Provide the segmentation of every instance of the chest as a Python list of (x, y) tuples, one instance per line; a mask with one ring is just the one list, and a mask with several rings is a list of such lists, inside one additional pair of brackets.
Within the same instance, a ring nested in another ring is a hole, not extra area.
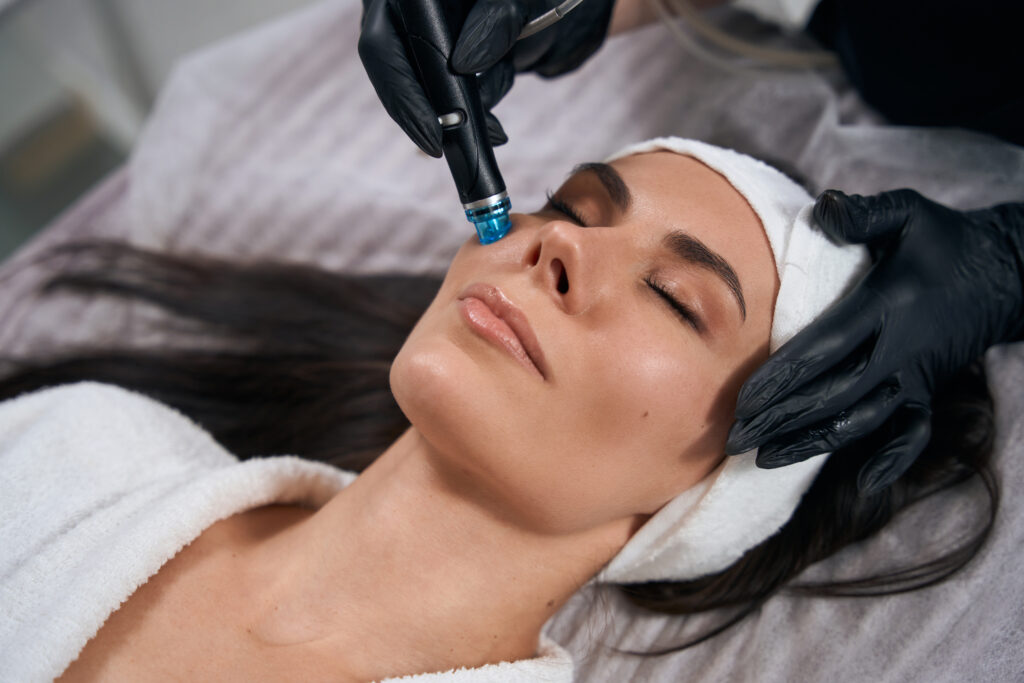
[(115, 611), (58, 680), (65, 681), (214, 680), (223, 681), (346, 680), (328, 658), (319, 656), (314, 648), (269, 648), (258, 643), (245, 623), (259, 592), (241, 574), (241, 564), (221, 530), (212, 528), (176, 555)]

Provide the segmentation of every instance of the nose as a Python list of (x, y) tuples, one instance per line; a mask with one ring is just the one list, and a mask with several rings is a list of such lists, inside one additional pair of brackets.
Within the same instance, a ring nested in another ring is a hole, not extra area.
[(548, 293), (559, 306), (568, 313), (573, 315), (581, 313), (589, 307), (591, 298), (585, 283), (588, 253), (584, 236), (585, 229), (566, 221), (554, 220), (546, 223), (538, 229), (523, 256), (523, 265), (530, 270), (531, 277), (537, 286)]

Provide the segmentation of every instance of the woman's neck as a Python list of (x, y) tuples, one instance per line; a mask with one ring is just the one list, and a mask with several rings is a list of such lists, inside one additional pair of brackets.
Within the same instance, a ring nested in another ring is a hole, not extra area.
[(633, 533), (638, 522), (627, 520), (570, 535), (545, 535), (513, 526), (478, 499), (460, 473), (447, 472), (420, 434), (411, 428), (353, 483), (320, 510), (254, 547), (251, 578), (260, 588), (253, 604), (252, 633), (268, 645), (310, 645), (330, 657), (333, 652), (353, 677), (366, 679), (438, 671), (534, 657), (541, 628), (572, 594), (605, 564)]

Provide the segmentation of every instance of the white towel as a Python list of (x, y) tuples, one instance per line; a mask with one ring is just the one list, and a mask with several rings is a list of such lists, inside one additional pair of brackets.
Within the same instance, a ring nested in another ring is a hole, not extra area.
[[(243, 511), (275, 502), (319, 507), (355, 478), (355, 474), (292, 456), (251, 459), (242, 463), (223, 449), (209, 434), (171, 408), (136, 393), (105, 384), (82, 382), (42, 390), (0, 403), (0, 573), (0, 681), (47, 681), (61, 674), (112, 613), (171, 558), (214, 522)], [(445, 673), (410, 676), (400, 680), (490, 683), (513, 681), (571, 682), (573, 661), (562, 648), (542, 635), (537, 658)]]
[[(726, 459), (700, 483), (671, 500), (646, 523), (596, 578), (600, 581), (625, 582), (690, 579), (722, 570), (777, 531), (790, 517), (828, 455), (819, 455), (798, 464), (772, 470), (758, 469), (754, 462), (756, 450)], [(759, 217), (770, 242), (781, 283), (773, 317), (770, 348), (773, 352), (836, 301), (867, 268), (868, 258), (863, 246), (834, 246), (812, 224), (813, 200), (804, 189), (775, 169), (749, 156), (694, 140), (666, 137), (630, 145), (608, 159), (664, 149), (695, 158), (724, 176), (748, 202)]]

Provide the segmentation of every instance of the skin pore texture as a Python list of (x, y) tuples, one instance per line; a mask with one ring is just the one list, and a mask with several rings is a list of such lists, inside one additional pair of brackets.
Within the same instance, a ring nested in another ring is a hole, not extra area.
[[(704, 477), (720, 462), (737, 392), (744, 379), (767, 357), (773, 304), (779, 286), (770, 248), (754, 212), (724, 178), (691, 158), (656, 151), (575, 172), (540, 212), (516, 216), (509, 236), (486, 248), (472, 238), (459, 250), (435, 299), (407, 340), (391, 368), (392, 391), (413, 426), (352, 484), (317, 511), (279, 504), (242, 513), (213, 525), (170, 561), (114, 613), (63, 676), (62, 680), (144, 680), (163, 678), (238, 680), (368, 680), (534, 657), (541, 627), (666, 502)], [(730, 287), (722, 272), (701, 248), (717, 254), (738, 278)]]

